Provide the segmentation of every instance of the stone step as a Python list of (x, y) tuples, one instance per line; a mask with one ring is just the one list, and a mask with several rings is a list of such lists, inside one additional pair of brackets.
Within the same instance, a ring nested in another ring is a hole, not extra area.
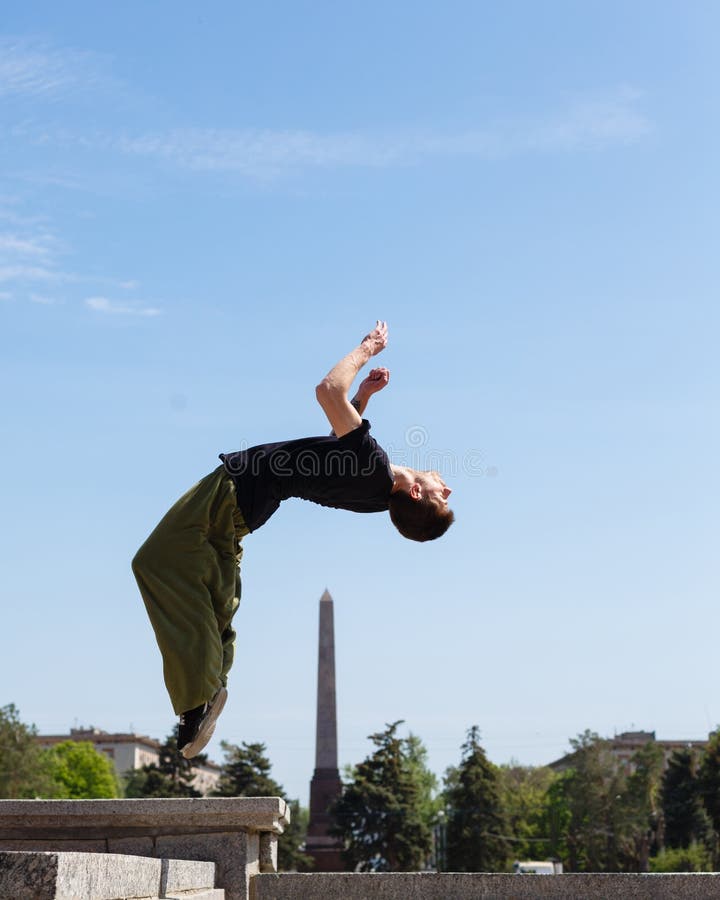
[(215, 889), (215, 866), (213, 862), (159, 859), (117, 854), (70, 852), (14, 851), (0, 851), (0, 900), (126, 900), (130, 898), (158, 898), (193, 900), (224, 900), (224, 891)]
[(96, 852), (164, 859), (212, 861), (216, 864), (216, 882), (225, 892), (226, 900), (248, 900), (250, 876), (257, 872), (277, 871), (277, 840), (289, 820), (289, 809), (283, 798), (262, 798), (158, 798), (74, 800), (0, 800), (0, 851)]
[(720, 874), (716, 873), (519, 875), (474, 873), (409, 873), (363, 874), (280, 873), (256, 875), (252, 880), (252, 900), (511, 900), (617, 900), (718, 900), (720, 896)]

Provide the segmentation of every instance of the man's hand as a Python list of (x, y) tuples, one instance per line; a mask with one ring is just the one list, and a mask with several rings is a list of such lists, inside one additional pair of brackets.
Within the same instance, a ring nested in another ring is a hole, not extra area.
[(361, 426), (361, 415), (368, 398), (387, 384), (389, 373), (378, 376), (371, 374), (365, 381), (372, 387), (364, 396), (364, 402), (349, 402), (348, 393), (353, 381), (358, 373), (371, 357), (381, 352), (387, 344), (388, 331), (386, 322), (378, 320), (375, 328), (362, 341), (357, 347), (339, 361), (316, 387), (316, 397), (326, 415), (335, 434), (340, 437)]
[(386, 347), (388, 339), (388, 328), (386, 322), (378, 320), (375, 328), (367, 335), (363, 339), (361, 343), (362, 347), (368, 350), (371, 357), (377, 355)]
[(390, 373), (388, 369), (384, 367), (379, 367), (371, 370), (367, 377), (359, 384), (356, 396), (359, 400), (364, 400), (366, 404), (369, 397), (383, 389), (389, 383)]

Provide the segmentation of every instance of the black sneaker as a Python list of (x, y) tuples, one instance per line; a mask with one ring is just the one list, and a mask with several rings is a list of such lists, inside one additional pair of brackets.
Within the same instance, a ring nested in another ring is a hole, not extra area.
[(204, 748), (210, 740), (214, 732), (217, 720), (225, 704), (227, 697), (227, 689), (221, 686), (211, 700), (191, 710), (185, 712), (180, 715), (177, 744), (179, 750), (183, 757), (190, 759), (198, 755)]

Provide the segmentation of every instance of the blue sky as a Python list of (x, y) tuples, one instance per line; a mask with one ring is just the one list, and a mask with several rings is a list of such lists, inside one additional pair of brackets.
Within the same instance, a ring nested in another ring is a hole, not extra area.
[(400, 718), (427, 743), (435, 772), (456, 761), (466, 728), (475, 723), (494, 762), (548, 763), (582, 730), (655, 729), (659, 737), (698, 739), (720, 722), (716, 671), (718, 572), (718, 154), (716, 42), (720, 13), (712, 2), (512, 2), (232, 4), (228, 3), (15, 3), (0, 22), (0, 334), (3, 642), (0, 703), (12, 702), (43, 732), (63, 732), (74, 723), (165, 736), (173, 725), (154, 639), (128, 566), (133, 553), (174, 499), (214, 466), (221, 450), (326, 431), (313, 386), (379, 317), (390, 322), (389, 385), (368, 410), (374, 434), (396, 462), (441, 467), (452, 488), (457, 523), (444, 539), (426, 547), (401, 540), (384, 516), (359, 516), (291, 500), (245, 544), (238, 656), (217, 738), (267, 742), (276, 778), (305, 803), (313, 762), (317, 603), (326, 586), (335, 598), (341, 764), (358, 762), (370, 748), (365, 736)]

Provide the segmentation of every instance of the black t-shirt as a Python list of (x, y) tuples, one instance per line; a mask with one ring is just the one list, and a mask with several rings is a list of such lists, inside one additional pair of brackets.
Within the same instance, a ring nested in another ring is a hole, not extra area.
[(377, 512), (387, 510), (393, 479), (389, 461), (385, 452), (369, 434), (370, 424), (365, 418), (360, 426), (342, 437), (322, 436), (259, 445), (246, 450), (219, 455), (235, 484), (238, 506), (250, 531), (256, 531), (278, 509), (280, 502), (291, 497), (299, 497), (325, 506), (359, 512)]

